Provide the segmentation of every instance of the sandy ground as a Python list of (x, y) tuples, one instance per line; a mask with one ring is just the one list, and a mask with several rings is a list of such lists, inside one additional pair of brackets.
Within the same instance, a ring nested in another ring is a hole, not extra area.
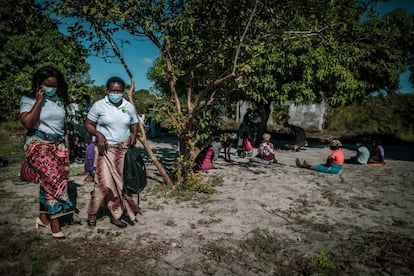
[[(278, 273), (277, 263), (257, 269), (257, 265), (246, 264), (250, 259), (238, 258), (238, 248), (256, 232), (270, 233), (280, 244), (280, 250), (306, 259), (324, 250), (336, 256), (341, 265), (339, 271), (351, 274), (414, 274), (414, 257), (412, 252), (414, 229), (414, 151), (412, 147), (385, 147), (391, 157), (386, 159), (392, 166), (378, 167), (346, 164), (341, 175), (331, 175), (298, 168), (294, 165), (296, 158), (315, 164), (323, 163), (330, 152), (328, 147), (319, 143), (313, 143), (305, 150), (295, 153), (276, 153), (280, 164), (265, 165), (252, 163), (247, 159), (234, 158), (237, 162), (233, 164), (218, 159), (214, 169), (203, 174), (207, 183), (213, 183), (217, 193), (186, 201), (165, 196), (161, 190), (160, 177), (154, 166), (147, 160), (148, 185), (139, 198), (143, 215), (138, 217), (139, 222), (124, 229), (119, 229), (109, 223), (109, 217), (100, 217), (95, 228), (87, 227), (86, 214), (92, 184), (83, 182), (83, 175), (70, 178), (76, 185), (77, 205), (81, 212), (75, 220), (81, 222), (62, 227), (68, 240), (79, 238), (93, 239), (97, 237), (108, 237), (121, 244), (123, 249), (163, 244), (163, 249), (153, 263), (158, 275), (203, 275), (207, 274), (222, 275), (270, 275)], [(37, 198), (38, 188), (37, 184), (21, 184), (16, 177), (15, 181), (2, 181), (2, 195), (13, 193), (1, 201), (0, 221), (19, 225), (23, 231), (35, 231), (34, 222), (38, 209)], [(169, 139), (159, 139), (151, 142), (154, 151), (164, 164), (170, 162), (176, 147)], [(409, 246), (394, 252), (394, 262), (379, 261), (377, 257), (389, 254), (375, 252), (387, 238)], [(226, 248), (235, 257), (229, 261), (224, 259), (212, 261), (209, 255), (213, 254), (212, 244)], [(344, 149), (346, 159), (355, 154), (352, 145)], [(14, 168), (1, 168), (3, 173)], [(370, 247), (370, 241), (376, 243), (376, 247)]]

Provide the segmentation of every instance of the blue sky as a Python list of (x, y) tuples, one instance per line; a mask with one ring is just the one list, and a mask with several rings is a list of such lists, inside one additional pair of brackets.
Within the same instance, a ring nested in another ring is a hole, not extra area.
[[(124, 54), (127, 63), (135, 79), (136, 86), (136, 90), (143, 89), (149, 89), (153, 85), (146, 77), (148, 70), (159, 55), (159, 51), (151, 42), (142, 40), (136, 41), (132, 40), (130, 45), (124, 45), (122, 50)], [(94, 57), (88, 57), (87, 62), (92, 66), (89, 73), (92, 80), (95, 80), (94, 85), (104, 85), (107, 79), (113, 76), (117, 76), (123, 78), (128, 83), (130, 82), (128, 77), (120, 63), (115, 60), (113, 63), (107, 63), (102, 58)], [(392, 0), (390, 1), (379, 5), (378, 10), (381, 14), (400, 8), (406, 9), (409, 14), (414, 14), (414, 0)], [(408, 82), (409, 73), (407, 72), (401, 76), (400, 88), (400, 92), (414, 92), (414, 87)]]
[[(141, 41), (134, 41), (133, 43), (124, 45), (122, 49), (127, 64), (135, 80), (135, 90), (145, 89), (149, 89), (153, 84), (148, 80), (146, 76), (149, 69), (155, 60), (159, 55), (159, 50), (154, 46), (152, 42), (140, 40)], [(104, 85), (107, 79), (113, 76), (121, 77), (126, 83), (130, 83), (129, 78), (120, 62), (115, 59), (110, 63), (105, 62), (102, 58), (96, 57), (88, 57), (87, 62), (92, 66), (89, 73), (92, 80), (95, 80), (94, 85)]]

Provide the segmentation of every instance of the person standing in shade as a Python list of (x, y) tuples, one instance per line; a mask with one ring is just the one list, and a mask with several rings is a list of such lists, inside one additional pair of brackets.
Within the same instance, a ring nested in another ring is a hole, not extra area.
[(68, 149), (69, 141), (65, 126), (65, 107), (68, 103), (67, 84), (62, 73), (53, 67), (43, 67), (36, 71), (33, 76), (32, 83), (32, 89), (29, 94), (21, 98), (20, 107), (20, 115), (21, 121), (24, 126), (28, 130), (25, 136), (24, 146), (25, 152), (25, 168), (21, 172), (21, 178), (26, 181), (37, 181), (40, 185), (39, 201), (40, 205), (40, 213), (35, 222), (36, 229), (43, 228), (48, 229), (54, 238), (66, 238), (60, 227), (59, 218), (65, 215), (72, 214), (78, 211), (74, 205), (69, 199), (67, 192), (69, 163), (69, 153)]
[(128, 148), (135, 146), (138, 129), (138, 119), (133, 105), (124, 98), (125, 83), (121, 78), (115, 77), (108, 79), (106, 86), (107, 90), (107, 95), (102, 99), (94, 103), (88, 114), (85, 124), (87, 131), (92, 135), (96, 137), (95, 157), (95, 184), (92, 192), (88, 210), (88, 217), (87, 222), (89, 226), (96, 226), (96, 215), (100, 207), (105, 203), (110, 213), (111, 217), (110, 222), (116, 226), (122, 228), (128, 225), (120, 219), (123, 215), (131, 221), (135, 221), (135, 217), (139, 212), (139, 208), (132, 196), (123, 192), (123, 173), (125, 154)]

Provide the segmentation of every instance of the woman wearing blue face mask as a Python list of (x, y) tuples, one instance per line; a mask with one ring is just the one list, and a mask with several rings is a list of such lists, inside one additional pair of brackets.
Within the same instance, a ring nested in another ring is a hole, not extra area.
[(44, 67), (36, 71), (32, 80), (32, 90), (28, 95), (21, 97), (20, 110), (22, 124), (28, 129), (26, 134), (24, 147), (25, 151), (25, 164), (22, 166), (21, 175), (22, 180), (39, 182), (40, 186), (40, 213), (35, 222), (36, 229), (41, 228), (48, 229), (54, 238), (64, 238), (65, 236), (60, 227), (58, 218), (77, 211), (73, 204), (68, 198), (67, 192), (68, 170), (69, 169), (68, 138), (65, 132), (65, 107), (68, 98), (67, 91), (67, 85), (61, 72), (51, 67)]
[(87, 131), (92, 135), (96, 137), (95, 156), (95, 182), (94, 189), (91, 194), (91, 198), (88, 211), (88, 217), (87, 222), (89, 226), (96, 226), (96, 215), (100, 207), (105, 203), (111, 215), (111, 223), (122, 229), (128, 225), (120, 219), (123, 215), (130, 222), (134, 221), (136, 216), (139, 211), (138, 204), (133, 200), (132, 196), (123, 193), (123, 175), (124, 157), (128, 147), (135, 145), (138, 128), (138, 119), (133, 105), (123, 98), (124, 94), (125, 84), (123, 80), (117, 77), (112, 77), (107, 82), (107, 95), (102, 99), (94, 103), (88, 114), (85, 124)]

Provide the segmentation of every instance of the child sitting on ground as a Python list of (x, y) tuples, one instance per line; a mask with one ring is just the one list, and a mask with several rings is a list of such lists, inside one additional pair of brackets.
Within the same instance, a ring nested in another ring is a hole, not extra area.
[(253, 155), (253, 147), (249, 138), (247, 132), (243, 132), (241, 136), (242, 142), (242, 147), (241, 158), (250, 157), (254, 156)]
[(314, 166), (313, 166), (309, 164), (305, 161), (304, 160), (302, 164), (298, 158), (296, 158), (296, 165), (301, 168), (304, 168), (321, 172), (335, 174), (339, 174), (342, 170), (342, 169), (344, 162), (344, 152), (340, 149), (342, 148), (342, 144), (339, 140), (335, 139), (330, 142), (330, 148), (332, 152), (327, 159), (326, 163)]
[(274, 152), (274, 146), (270, 141), (271, 135), (268, 133), (264, 133), (262, 137), (263, 137), (263, 140), (259, 146), (258, 152), (257, 156), (250, 159), (250, 161), (261, 163), (269, 164), (273, 163), (277, 163)]

